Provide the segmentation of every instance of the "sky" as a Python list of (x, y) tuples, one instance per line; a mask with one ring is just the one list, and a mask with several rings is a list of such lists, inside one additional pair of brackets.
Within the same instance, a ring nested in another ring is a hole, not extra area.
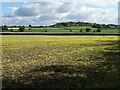
[(1, 6), (2, 4), (2, 9), (0, 13), (2, 23), (0, 24), (5, 25), (51, 25), (59, 22), (76, 21), (97, 23), (106, 24), (118, 24), (118, 4), (119, 0), (65, 0), (53, 0), (49, 1), (45, 0), (28, 0), (11, 0), (11, 3), (10, 0), (3, 0), (5, 1), (0, 1)]

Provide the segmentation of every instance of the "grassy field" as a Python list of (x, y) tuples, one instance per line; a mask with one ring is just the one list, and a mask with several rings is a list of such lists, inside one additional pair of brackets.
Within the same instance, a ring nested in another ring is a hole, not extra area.
[(4, 35), (2, 39), (3, 39), (2, 43), (3, 53), (2, 63), (3, 67), (3, 87), (14, 88), (20, 88), (18, 87), (24, 88), (26, 87), (31, 88), (29, 87), (38, 88), (91, 88), (96, 88), (105, 87), (110, 88), (119, 87), (119, 81), (120, 81), (118, 77), (119, 75), (119, 61), (118, 54), (119, 56), (118, 43), (118, 37), (116, 36), (32, 36), (28, 35), (24, 36), (20, 36), (14, 35), (15, 36)]
[[(48, 33), (49, 32), (70, 32), (70, 28), (72, 31), (73, 32), (80, 32), (81, 29), (83, 31), (80, 33), (88, 33), (84, 30), (87, 28), (91, 28), (91, 31), (89, 32), (94, 33), (98, 33), (98, 32), (92, 32), (97, 30), (97, 28), (93, 28), (89, 26), (76, 26), (74, 27), (67, 27), (67, 29), (63, 28), (54, 28), (50, 27), (46, 28), (32, 28), (30, 31), (27, 27), (26, 30), (23, 32), (45, 32), (46, 29)], [(116, 28), (101, 28), (101, 33), (100, 31), (99, 33), (112, 34), (110, 33), (114, 34), (118, 34), (118, 29)], [(16, 29), (13, 30), (14, 32), (18, 32), (18, 30)], [(10, 29), (7, 31), (10, 32)]]

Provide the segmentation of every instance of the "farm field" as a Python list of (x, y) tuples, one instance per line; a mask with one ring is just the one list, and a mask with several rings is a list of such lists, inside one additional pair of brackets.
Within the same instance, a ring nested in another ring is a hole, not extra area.
[(31, 88), (29, 87), (36, 88), (107, 88), (112, 88), (119, 87), (119, 81), (120, 81), (118, 77), (120, 73), (118, 70), (120, 68), (119, 65), (119, 52), (118, 47), (119, 49), (118, 43), (120, 44), (118, 41), (118, 36), (49, 36), (25, 35), (9, 35), (3, 35), (2, 38), (2, 46), (3, 52), (2, 56), (3, 78), (3, 87), (12, 88)]
[[(45, 32), (47, 29), (47, 32), (64, 32), (62, 33), (66, 32), (70, 32), (70, 29), (73, 30), (71, 32), (73, 32), (80, 33), (78, 32), (83, 33), (99, 33), (112, 34), (118, 34), (118, 29), (116, 28), (101, 28), (101, 32), (93, 32), (97, 30), (97, 28), (92, 28), (89, 26), (75, 26), (73, 27), (67, 27), (67, 29), (63, 28), (54, 28), (50, 27), (40, 28), (31, 28), (31, 29), (30, 31), (27, 27), (24, 31), (25, 32)], [(86, 32), (85, 29), (87, 28), (91, 28), (91, 31), (90, 32)], [(13, 32), (18, 32), (18, 29), (13, 29)], [(10, 29), (6, 32), (11, 32)], [(80, 31), (81, 29), (82, 31), (83, 32)]]

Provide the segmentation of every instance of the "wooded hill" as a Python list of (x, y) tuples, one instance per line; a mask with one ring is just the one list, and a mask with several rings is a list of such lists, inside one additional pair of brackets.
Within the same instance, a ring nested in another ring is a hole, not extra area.
[[(52, 27), (57, 28), (55, 27), (60, 28), (62, 28), (60, 27), (65, 28), (75, 26), (90, 26), (94, 28), (108, 28), (112, 27), (116, 28), (120, 25), (110, 24), (105, 25), (107, 24), (101, 24), (86, 22), (75, 22), (69, 21), (71, 22), (63, 22), (57, 23), (53, 25), (46, 26), (40, 25), (41, 26), (37, 26), (29, 25), (24, 27), (28, 27), (39, 28)], [(8, 26), (6, 24), (7, 27), (20, 27), (20, 25)], [(0, 26), (2, 27), (5, 26), (5, 25)]]

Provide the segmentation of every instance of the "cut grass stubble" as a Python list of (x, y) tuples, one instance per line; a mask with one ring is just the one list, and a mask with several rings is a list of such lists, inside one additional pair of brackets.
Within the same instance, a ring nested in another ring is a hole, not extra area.
[(3, 87), (11, 87), (15, 88), (22, 87), (43, 87), (41, 88), (48, 87), (53, 87), (51, 88), (58, 87), (63, 88), (74, 87), (78, 88), (95, 87), (118, 87), (117, 68), (118, 70), (118, 52), (119, 52), (117, 48), (118, 46), (117, 36), (64, 36), (18, 36), (16, 35), (12, 36), (5, 35), (7, 36), (3, 36), (3, 43), (2, 41), (3, 49), (3, 57), (2, 61), (3, 67)]

